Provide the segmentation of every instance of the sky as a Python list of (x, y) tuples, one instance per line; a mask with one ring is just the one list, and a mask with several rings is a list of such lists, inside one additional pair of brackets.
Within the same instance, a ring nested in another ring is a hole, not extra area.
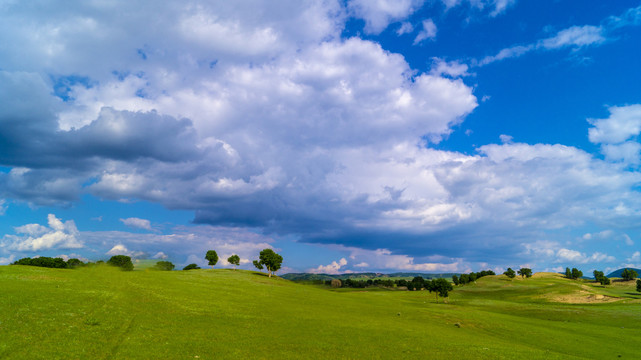
[(205, 252), (214, 248), (221, 259), (216, 267), (230, 267), (225, 258), (237, 253), (245, 270), (264, 248), (272, 248), (284, 257), (282, 272), (460, 272), (528, 267), (535, 271), (561, 271), (567, 267), (608, 272), (626, 266), (641, 268), (641, 2), (637, 0), (390, 0), (168, 1), (104, 0), (38, 1), (0, 0), (0, 265), (25, 257), (56, 256), (95, 261), (122, 253), (138, 259), (166, 259), (181, 267), (193, 262), (206, 267)]

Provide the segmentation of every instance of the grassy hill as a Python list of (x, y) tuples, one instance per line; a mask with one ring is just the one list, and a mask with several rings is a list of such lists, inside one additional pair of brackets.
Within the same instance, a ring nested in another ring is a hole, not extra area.
[(455, 290), (447, 303), (436, 303), (432, 293), (405, 291), (334, 291), (322, 286), (307, 286), (249, 271), (205, 270), (163, 272), (145, 271), (123, 272), (106, 267), (66, 270), (16, 266), (0, 266), (0, 359), (199, 359), (336, 358), (525, 359), (638, 358), (641, 329), (641, 300), (632, 283), (606, 287), (587, 282), (567, 280), (556, 274), (536, 274), (534, 278), (509, 280), (502, 276), (489, 276)]

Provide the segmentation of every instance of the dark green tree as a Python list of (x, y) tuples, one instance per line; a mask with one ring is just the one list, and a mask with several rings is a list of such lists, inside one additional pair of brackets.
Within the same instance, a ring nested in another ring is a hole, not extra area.
[(638, 275), (636, 271), (635, 270), (626, 268), (627, 269), (624, 269), (621, 275), (622, 279), (626, 281), (634, 280)]
[(230, 256), (227, 260), (229, 263), (235, 265), (234, 268), (235, 271), (236, 267), (237, 266), (240, 264), (240, 258), (238, 255), (234, 254), (235, 255)]
[(452, 277), (452, 281), (454, 284), (455, 285), (459, 285), (459, 279), (457, 275), (453, 275)]
[(265, 249), (260, 252), (259, 256), (260, 262), (269, 272), (269, 277), (271, 277), (274, 272), (278, 271), (281, 267), (283, 259), (282, 256), (276, 253), (271, 249)]
[(571, 278), (575, 280), (581, 278), (583, 275), (582, 271), (577, 269), (578, 268), (572, 268), (571, 273)]
[(130, 257), (125, 255), (113, 255), (107, 262), (107, 264), (118, 267), (125, 271), (131, 271), (135, 268)]
[(214, 264), (215, 266), (218, 260), (218, 256), (215, 250), (208, 250), (206, 254), (205, 259), (208, 260), (208, 265), (211, 265), (213, 270)]
[(175, 265), (169, 261), (158, 261), (153, 267), (153, 269), (163, 271), (172, 271), (175, 267)]
[(189, 264), (182, 269), (184, 270), (201, 269), (197, 264), (193, 263), (192, 263), (190, 264)]
[(516, 272), (513, 269), (509, 268), (503, 273), (503, 274), (507, 276), (507, 277), (511, 279), (515, 277), (516, 276)]
[(636, 290), (637, 292), (641, 292), (641, 279), (637, 279), (636, 284)]
[(593, 270), (594, 279), (602, 285), (610, 285), (610, 279), (606, 277), (602, 271)]
[(253, 264), (259, 271), (263, 269), (264, 268), (260, 261), (259, 260), (255, 260), (254, 259)]
[(572, 274), (572, 272), (569, 267), (566, 267), (565, 273), (565, 277), (569, 279), (573, 279)]
[(526, 278), (528, 278), (532, 276), (532, 270), (529, 268), (521, 268), (517, 271), (518, 273), (518, 274), (522, 276), (522, 278), (528, 277)]
[(430, 292), (434, 292), (436, 295), (436, 300), (438, 304), (438, 297), (440, 296), (446, 299), (449, 295), (449, 291), (453, 290), (453, 286), (450, 282), (443, 278), (439, 278), (437, 279), (433, 279), (425, 283), (425, 288)]
[(82, 261), (76, 258), (72, 258), (68, 260), (67, 261), (67, 268), (75, 268), (80, 267), (86, 265)]

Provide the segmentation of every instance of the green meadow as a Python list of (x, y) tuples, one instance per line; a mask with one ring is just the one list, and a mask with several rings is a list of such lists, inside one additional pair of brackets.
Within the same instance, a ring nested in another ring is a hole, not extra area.
[(419, 358), (442, 359), (633, 359), (641, 357), (641, 294), (637, 293), (632, 282), (603, 287), (592, 282), (567, 280), (555, 274), (535, 274), (534, 278), (509, 280), (503, 276), (489, 276), (455, 289), (445, 303), (426, 291), (370, 291), (366, 289), (334, 291), (328, 287), (298, 284), (256, 272), (224, 270), (160, 271), (139, 271), (125, 272), (105, 266), (72, 270), (0, 265), (0, 359), (336, 359)]

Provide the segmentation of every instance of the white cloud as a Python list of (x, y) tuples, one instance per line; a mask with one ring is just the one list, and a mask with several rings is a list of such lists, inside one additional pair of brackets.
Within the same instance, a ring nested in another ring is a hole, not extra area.
[(132, 217), (133, 218), (120, 219), (121, 222), (130, 227), (142, 229), (147, 230), (152, 230), (150, 221), (146, 219), (144, 219)]
[(617, 260), (614, 257), (600, 252), (596, 252), (589, 256), (585, 254), (578, 251), (562, 248), (558, 250), (557, 255), (557, 262), (568, 262), (572, 264), (598, 263), (605, 262), (611, 263)]
[(628, 236), (630, 235), (624, 234), (623, 235), (625, 244), (629, 246), (633, 246), (634, 245), (634, 241)]
[(6, 200), (2, 199), (0, 199), (0, 216), (5, 215), (8, 205), (7, 206)]
[(586, 25), (584, 26), (575, 26), (559, 31), (555, 36), (542, 40), (538, 44), (538, 46), (547, 49), (556, 49), (570, 46), (577, 47), (581, 47), (603, 43), (606, 39), (604, 33), (604, 29), (601, 27)]
[(355, 16), (364, 19), (366, 23), (364, 31), (367, 33), (374, 34), (378, 34), (385, 30), (389, 24), (397, 21), (401, 21), (405, 19), (417, 10), (423, 5), (424, 0), (351, 0), (348, 4), (349, 11)]
[(412, 24), (409, 22), (403, 22), (396, 32), (398, 36), (405, 34), (413, 32), (414, 28)]
[(168, 259), (168, 255), (161, 251), (162, 252), (157, 252), (156, 254), (151, 257), (154, 259), (161, 259), (163, 260)]
[(316, 268), (314, 269), (310, 269), (307, 271), (311, 273), (322, 274), (337, 274), (341, 273), (340, 269), (345, 266), (347, 265), (347, 260), (345, 258), (341, 258), (338, 262), (334, 261), (331, 263), (327, 265), (320, 265)]
[(113, 256), (116, 255), (124, 255), (129, 256), (133, 258), (143, 257), (147, 254), (143, 251), (132, 251), (128, 250), (125, 246), (121, 244), (118, 244), (114, 246), (108, 251), (104, 254)]
[(8, 257), (0, 257), (0, 265), (6, 265), (11, 263), (15, 261), (15, 255), (11, 255)]
[(431, 39), (429, 40), (435, 39), (437, 32), (437, 28), (435, 24), (432, 19), (427, 19), (422, 21), (422, 30), (419, 32), (414, 40), (413, 44), (416, 45), (426, 40)]
[(618, 144), (622, 143), (631, 138), (638, 136), (641, 132), (641, 104), (618, 107), (616, 106), (609, 107), (610, 116), (605, 119), (588, 119), (588, 121), (593, 127), (588, 130), (589, 140), (593, 143)]
[(637, 262), (641, 261), (641, 252), (637, 251), (636, 250), (630, 257), (625, 260), (628, 262)]
[(467, 76), (468, 65), (457, 62), (459, 61), (454, 61), (448, 62), (439, 58), (436, 57), (432, 58), (433, 62), (430, 70), (430, 74), (435, 75), (445, 75), (455, 77)]
[(46, 250), (55, 248), (60, 249), (82, 248), (85, 244), (77, 238), (79, 233), (73, 220), (69, 220), (64, 223), (53, 214), (48, 214), (48, 227), (37, 224), (29, 224), (14, 228), (16, 232), (21, 235), (5, 235), (0, 242), (0, 248), (22, 252)]

